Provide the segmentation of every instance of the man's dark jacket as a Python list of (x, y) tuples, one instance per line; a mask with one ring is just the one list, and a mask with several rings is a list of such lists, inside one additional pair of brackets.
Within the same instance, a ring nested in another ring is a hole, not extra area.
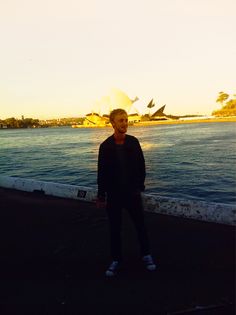
[[(119, 182), (120, 177), (119, 170), (119, 163), (117, 157), (116, 150), (116, 146), (115, 140), (113, 135), (105, 140), (100, 146), (99, 150), (98, 165), (98, 175), (97, 179), (98, 187), (98, 197), (101, 201), (105, 199), (106, 194), (111, 195), (120, 191)], [(140, 145), (138, 139), (130, 135), (126, 135), (124, 145), (124, 154), (126, 165), (126, 186), (129, 192), (144, 191), (145, 187), (144, 184), (146, 172), (145, 171), (145, 162), (142, 150)]]

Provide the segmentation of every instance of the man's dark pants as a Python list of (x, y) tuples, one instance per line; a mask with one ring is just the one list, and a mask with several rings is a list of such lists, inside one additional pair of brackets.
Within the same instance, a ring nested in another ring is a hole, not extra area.
[(117, 192), (108, 194), (107, 203), (107, 209), (108, 217), (110, 225), (110, 233), (111, 255), (113, 260), (118, 261), (122, 261), (122, 242), (121, 238), (122, 216), (122, 211), (124, 207), (127, 210), (133, 222), (136, 229), (137, 234), (140, 247), (140, 252), (141, 256), (147, 255), (150, 253), (149, 246), (149, 242), (144, 220), (144, 213), (142, 199), (140, 192), (133, 192), (119, 193)]

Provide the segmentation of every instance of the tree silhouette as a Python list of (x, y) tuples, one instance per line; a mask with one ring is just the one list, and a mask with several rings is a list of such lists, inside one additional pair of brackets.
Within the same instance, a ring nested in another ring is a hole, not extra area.
[[(229, 99), (229, 94), (228, 94), (224, 92), (219, 92), (218, 99), (215, 101), (221, 103), (222, 107), (221, 109), (215, 111), (214, 110), (212, 114), (215, 116), (228, 117), (232, 116), (236, 116), (236, 100), (235, 95), (234, 93), (233, 98)], [(227, 102), (224, 101), (228, 100)], [(225, 104), (223, 103), (225, 102)]]
[(229, 96), (230, 95), (224, 92), (219, 92), (218, 98), (217, 98), (216, 102), (220, 103), (223, 107), (224, 100), (225, 102), (228, 98)]

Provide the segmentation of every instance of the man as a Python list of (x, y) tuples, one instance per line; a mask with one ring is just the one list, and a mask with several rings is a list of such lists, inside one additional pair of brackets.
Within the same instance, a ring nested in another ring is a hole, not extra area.
[(121, 109), (115, 109), (110, 114), (110, 121), (114, 130), (114, 134), (106, 139), (100, 146), (98, 160), (98, 176), (97, 178), (98, 186), (97, 207), (100, 208), (106, 206), (110, 227), (110, 238), (112, 262), (106, 272), (106, 276), (114, 276), (119, 269), (122, 258), (121, 231), (122, 219), (122, 209), (126, 207), (135, 226), (140, 246), (140, 251), (142, 259), (147, 270), (152, 271), (157, 269), (150, 254), (149, 243), (148, 237), (144, 221), (144, 216), (141, 193), (145, 188), (144, 184), (145, 178), (145, 163), (143, 153), (140, 145), (138, 139), (133, 136), (126, 134), (128, 126), (128, 116), (125, 110)]

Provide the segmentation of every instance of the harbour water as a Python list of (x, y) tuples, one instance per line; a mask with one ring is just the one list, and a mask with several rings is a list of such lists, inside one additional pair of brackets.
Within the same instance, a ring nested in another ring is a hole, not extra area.
[[(147, 173), (146, 182), (146, 193), (152, 193), (164, 196), (183, 199), (193, 199), (220, 203), (235, 204), (236, 200), (236, 122), (227, 122), (225, 123), (204, 123), (129, 127), (128, 133), (137, 137), (140, 141), (145, 156)], [(104, 139), (112, 133), (112, 129), (108, 127), (104, 128), (79, 128), (62, 127), (55, 128), (0, 130), (0, 174), (4, 175), (85, 186), (96, 188), (97, 161), (99, 145)]]

